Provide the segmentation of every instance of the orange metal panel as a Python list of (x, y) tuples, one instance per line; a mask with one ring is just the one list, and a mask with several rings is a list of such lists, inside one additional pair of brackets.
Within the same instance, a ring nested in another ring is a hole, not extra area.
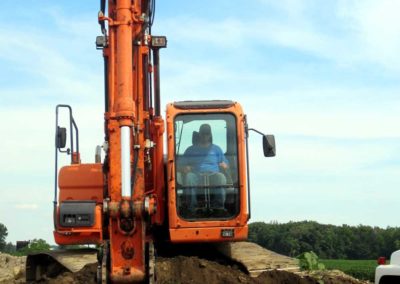
[(164, 223), (165, 215), (165, 206), (167, 206), (166, 194), (165, 190), (166, 190), (164, 174), (164, 143), (163, 139), (164, 129), (164, 122), (162, 118), (159, 117), (154, 120), (154, 125), (152, 128), (154, 132), (153, 134), (155, 145), (153, 163), (154, 170), (153, 175), (153, 179), (155, 182), (155, 190), (156, 198), (157, 210), (156, 214), (152, 217), (152, 221), (156, 224), (160, 225)]
[[(185, 243), (208, 242), (216, 242), (233, 241), (237, 241), (246, 240), (248, 235), (248, 227), (247, 225), (243, 227), (227, 227), (223, 226), (215, 228), (216, 227), (198, 228), (187, 228), (171, 229), (169, 230), (170, 234), (171, 242), (176, 243)], [(221, 229), (234, 229), (234, 237), (232, 238), (221, 237)]]
[(102, 170), (102, 164), (74, 164), (61, 168), (59, 175), (59, 185), (60, 191), (59, 198), (59, 202), (67, 200), (93, 200), (99, 203), (103, 203), (103, 188), (104, 182)]

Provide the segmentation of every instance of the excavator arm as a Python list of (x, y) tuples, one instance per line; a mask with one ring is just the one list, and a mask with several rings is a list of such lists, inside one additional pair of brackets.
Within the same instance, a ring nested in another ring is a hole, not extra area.
[[(151, 27), (154, 18), (155, 0), (101, 0), (98, 18), (102, 35), (96, 38), (96, 48), (103, 51), (105, 75), (105, 141), (103, 148), (106, 154), (103, 163), (98, 159), (94, 164), (81, 163), (78, 146), (77, 128), (70, 106), (62, 105), (57, 107), (56, 137), (56, 162), (54, 212), (54, 235), (56, 243), (63, 246), (85, 244), (99, 245), (98, 259), (99, 263), (98, 279), (100, 283), (121, 283), (142, 282), (151, 278), (153, 245), (153, 227), (165, 223), (165, 190), (163, 156), (163, 144), (164, 122), (160, 114), (159, 73), (159, 50), (166, 46), (166, 38), (151, 36)], [(33, 265), (41, 258), (53, 259), (62, 265), (61, 254), (52, 253), (45, 256), (29, 256), (27, 269), (28, 273), (39, 279), (38, 266)], [(68, 109), (70, 114), (70, 140), (69, 149), (65, 149), (66, 129), (58, 126), (58, 111), (64, 108)], [(65, 166), (58, 172), (58, 156), (59, 152), (71, 155), (71, 165)], [(76, 127), (76, 142), (72, 138)]]

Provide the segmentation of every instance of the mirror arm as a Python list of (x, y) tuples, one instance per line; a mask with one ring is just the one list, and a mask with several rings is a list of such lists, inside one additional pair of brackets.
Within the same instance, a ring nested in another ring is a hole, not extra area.
[(69, 147), (67, 150), (61, 150), (59, 147), (58, 150), (60, 153), (66, 153), (68, 155), (72, 154), (71, 153), (71, 151)]
[(250, 130), (255, 132), (263, 136), (265, 136), (265, 134), (253, 128), (249, 128), (246, 130), (250, 131)]
[[(75, 143), (76, 141), (76, 152), (79, 153), (79, 131), (76, 123), (75, 122), (74, 118), (72, 116), (72, 112), (71, 115), (72, 124), (74, 128), (76, 136)], [(72, 129), (71, 130), (72, 132)]]

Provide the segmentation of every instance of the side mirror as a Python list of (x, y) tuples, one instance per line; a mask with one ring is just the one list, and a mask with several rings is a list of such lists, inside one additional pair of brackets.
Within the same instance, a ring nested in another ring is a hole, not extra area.
[(273, 157), (276, 155), (276, 151), (275, 140), (274, 135), (263, 135), (263, 148), (264, 156), (267, 157)]
[(66, 128), (60, 127), (58, 125), (56, 135), (56, 147), (60, 149), (65, 147), (66, 145)]

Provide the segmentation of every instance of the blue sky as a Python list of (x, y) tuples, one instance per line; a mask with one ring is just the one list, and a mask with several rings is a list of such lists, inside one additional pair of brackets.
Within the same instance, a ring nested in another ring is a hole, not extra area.
[[(398, 80), (400, 73), (400, 24), (397, 13), (400, 9), (400, 2), (387, 0), (337, 1), (252, 0), (158, 1), (153, 34), (168, 35), (168, 48), (161, 51), (162, 105), (172, 101), (203, 99), (231, 99), (241, 103), (252, 127), (276, 135), (277, 157), (270, 159), (262, 158), (260, 137), (251, 134), (252, 221), (267, 221), (314, 220), (322, 223), (381, 226), (399, 226), (398, 215), (400, 155), (400, 85)], [(71, 103), (79, 127), (83, 162), (93, 162), (95, 146), (102, 144), (103, 104), (103, 72), (101, 52), (95, 50), (94, 41), (100, 31), (97, 23), (98, 1), (2, 0), (0, 4), (0, 113), (2, 138), (0, 142), (0, 174), (2, 198), (0, 202), (0, 219), (9, 229), (8, 242), (36, 237), (52, 242), (52, 215), (54, 151), (54, 106), (59, 103)]]

